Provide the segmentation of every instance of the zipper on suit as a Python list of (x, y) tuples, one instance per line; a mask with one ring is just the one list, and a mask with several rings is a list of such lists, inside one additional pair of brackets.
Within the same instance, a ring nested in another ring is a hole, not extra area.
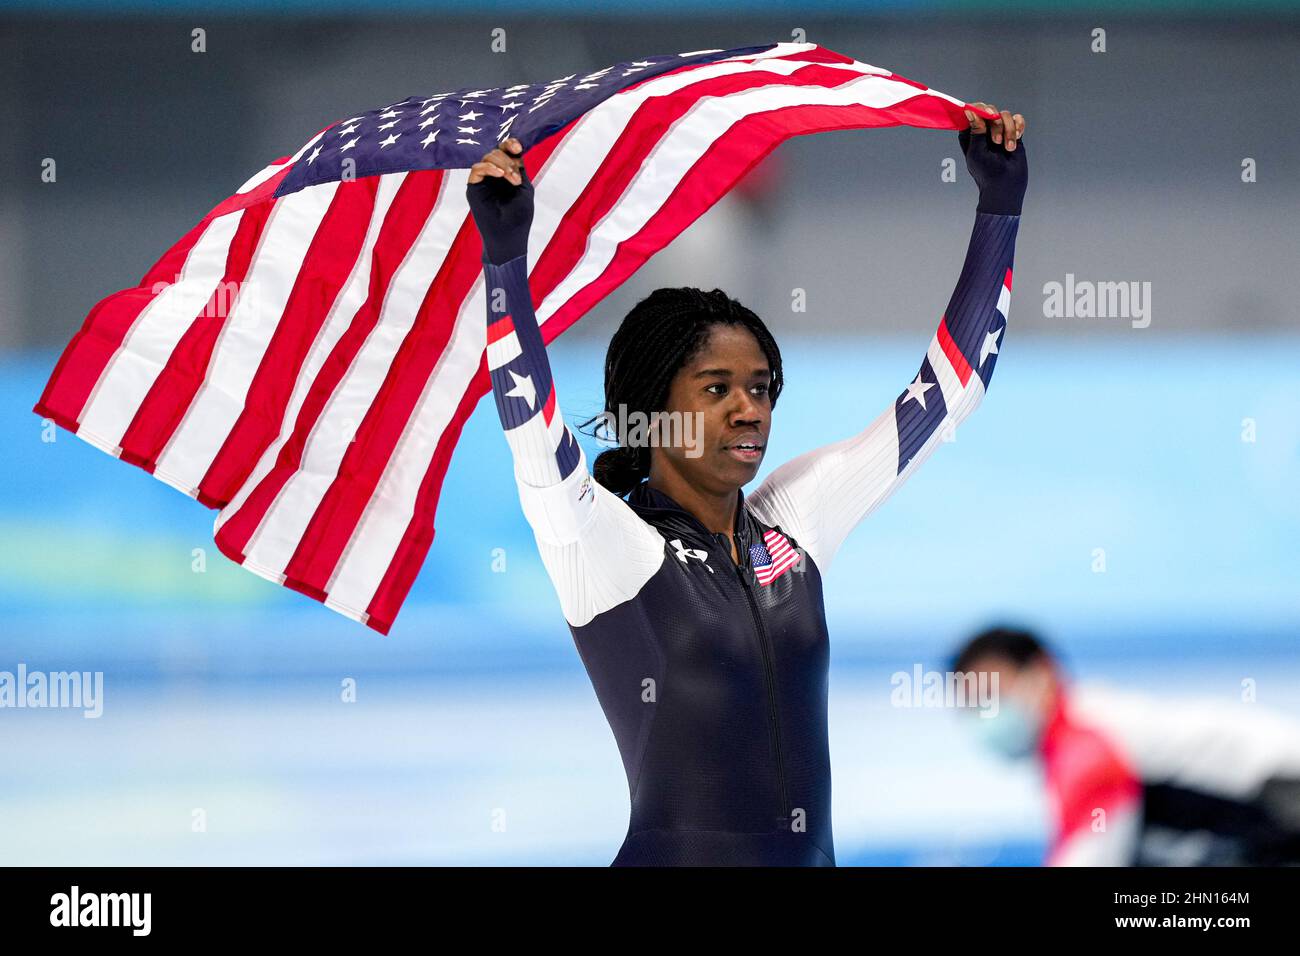
[(783, 820), (788, 826), (791, 813), (783, 763), (783, 756), (771, 645), (742, 563), (734, 565), (749, 604), (763, 660), (768, 702), (769, 716), (775, 752), (776, 769)]

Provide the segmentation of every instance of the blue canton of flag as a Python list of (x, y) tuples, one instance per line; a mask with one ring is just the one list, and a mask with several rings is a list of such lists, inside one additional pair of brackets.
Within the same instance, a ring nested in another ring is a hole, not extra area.
[(525, 151), (624, 89), (678, 68), (765, 51), (775, 44), (752, 47), (662, 55), (621, 63), (584, 75), (575, 74), (545, 82), (484, 89), (462, 88), (425, 97), (417, 96), (340, 121), (326, 131), (277, 188), (276, 197), (288, 195), (309, 186), (351, 178), (414, 170), (469, 168), (509, 135), (519, 140)]

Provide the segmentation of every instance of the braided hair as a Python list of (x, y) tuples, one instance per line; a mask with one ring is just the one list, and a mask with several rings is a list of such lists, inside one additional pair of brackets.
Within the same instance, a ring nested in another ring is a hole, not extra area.
[[(768, 395), (774, 408), (783, 384), (781, 355), (774, 339), (760, 317), (718, 288), (706, 293), (695, 287), (657, 289), (631, 309), (610, 341), (604, 366), (605, 411), (583, 422), (580, 428), (608, 420), (621, 405), (629, 414), (638, 412), (648, 417), (666, 408), (671, 383), (678, 371), (699, 353), (715, 325), (743, 326), (752, 333), (766, 357), (772, 374)], [(592, 472), (598, 483), (619, 496), (625, 495), (650, 475), (650, 448), (644, 445), (636, 447), (620, 446), (598, 454)]]

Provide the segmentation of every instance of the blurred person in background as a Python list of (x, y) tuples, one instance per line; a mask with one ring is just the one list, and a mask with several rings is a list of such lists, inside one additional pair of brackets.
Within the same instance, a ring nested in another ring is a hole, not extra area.
[(1055, 654), (1032, 632), (997, 626), (972, 637), (956, 654), (949, 669), (959, 675), (985, 675), (994, 696), (991, 707), (963, 706), (962, 722), (990, 749), (1009, 760), (1033, 759), (1043, 772), (1053, 825), (1046, 865), (1124, 866), (1263, 865), (1300, 864), (1300, 724), (1245, 702), (1236, 705), (1150, 696), (1068, 680)]

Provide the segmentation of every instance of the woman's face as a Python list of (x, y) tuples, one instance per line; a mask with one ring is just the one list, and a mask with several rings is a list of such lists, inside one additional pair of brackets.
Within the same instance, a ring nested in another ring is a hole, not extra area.
[(698, 354), (678, 371), (671, 384), (666, 409), (669, 414), (659, 427), (659, 447), (651, 447), (659, 467), (669, 467), (697, 488), (720, 495), (749, 483), (758, 471), (766, 449), (771, 421), (770, 383), (772, 370), (754, 334), (741, 325), (715, 324)]

